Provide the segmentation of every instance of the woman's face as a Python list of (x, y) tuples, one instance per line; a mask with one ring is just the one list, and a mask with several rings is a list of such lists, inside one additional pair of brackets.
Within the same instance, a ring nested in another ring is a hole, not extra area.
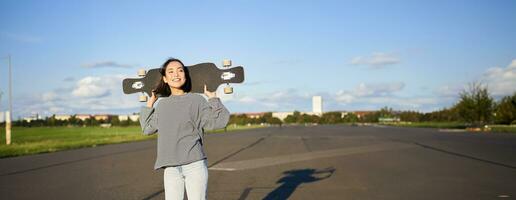
[(173, 61), (174, 62), (171, 62), (166, 66), (165, 75), (163, 78), (164, 82), (168, 84), (170, 87), (174, 88), (179, 89), (185, 84), (186, 80), (186, 78), (184, 68), (181, 64), (181, 63)]

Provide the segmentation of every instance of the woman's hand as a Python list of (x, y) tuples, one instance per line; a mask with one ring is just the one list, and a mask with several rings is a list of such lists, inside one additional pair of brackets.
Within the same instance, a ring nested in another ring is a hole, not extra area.
[(208, 98), (212, 98), (216, 97), (216, 91), (213, 92), (209, 92), (207, 89), (207, 87), (208, 86), (204, 85), (204, 93)]
[(154, 103), (155, 103), (157, 99), (156, 92), (155, 90), (152, 90), (151, 94), (152, 92), (152, 94), (150, 98), (147, 102), (147, 107), (152, 108)]

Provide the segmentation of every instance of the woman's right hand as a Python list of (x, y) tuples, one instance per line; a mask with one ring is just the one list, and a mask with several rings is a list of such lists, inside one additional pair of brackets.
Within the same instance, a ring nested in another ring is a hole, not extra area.
[(147, 102), (147, 107), (152, 108), (154, 103), (155, 103), (157, 99), (156, 92), (155, 90), (152, 90), (151, 94), (152, 92), (152, 94), (148, 101)]

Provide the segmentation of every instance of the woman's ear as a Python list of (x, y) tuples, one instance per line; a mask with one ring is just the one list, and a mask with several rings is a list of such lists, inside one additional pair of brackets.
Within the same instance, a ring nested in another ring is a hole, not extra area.
[(164, 75), (162, 78), (164, 83), (167, 83), (168, 84), (166, 80), (166, 77)]

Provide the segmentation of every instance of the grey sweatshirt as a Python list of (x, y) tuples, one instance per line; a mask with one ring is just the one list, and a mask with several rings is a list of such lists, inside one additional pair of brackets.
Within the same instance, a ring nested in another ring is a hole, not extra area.
[(141, 107), (140, 118), (140, 123), (143, 133), (147, 135), (158, 133), (157, 146), (157, 156), (154, 168), (157, 169), (170, 166), (175, 166), (187, 164), (206, 158), (203, 147), (203, 135), (205, 130), (219, 129), (223, 128), (227, 125), (230, 114), (221, 102), (219, 98), (211, 98), (207, 101), (201, 95), (197, 94), (187, 93), (187, 94), (176, 96), (172, 95), (168, 97), (161, 98), (155, 104), (154, 108), (150, 108), (145, 106)]

